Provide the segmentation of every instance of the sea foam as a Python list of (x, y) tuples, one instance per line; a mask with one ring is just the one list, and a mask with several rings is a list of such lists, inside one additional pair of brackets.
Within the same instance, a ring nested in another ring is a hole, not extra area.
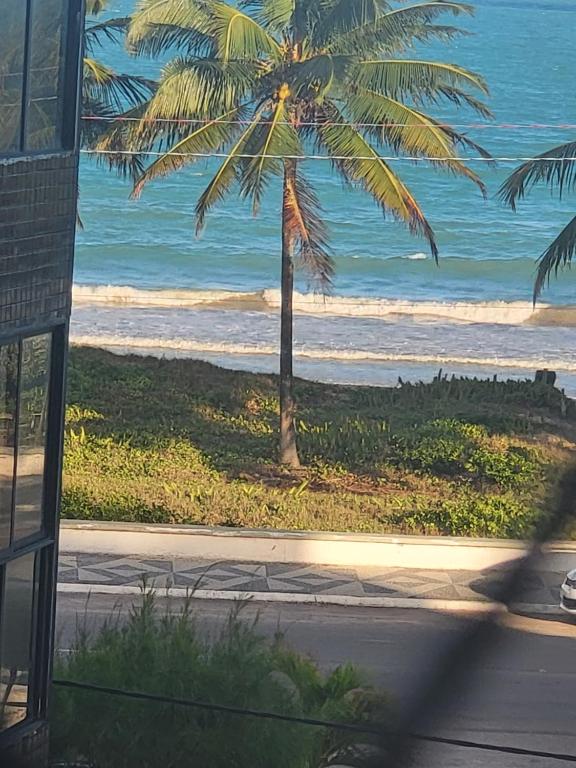
[[(535, 308), (531, 302), (519, 301), (466, 302), (462, 301), (413, 301), (401, 299), (325, 295), (295, 292), (293, 304), (295, 312), (299, 314), (365, 318), (393, 318), (399, 316), (421, 320), (478, 324), (559, 326), (576, 327), (576, 306), (554, 306), (540, 303)], [(243, 309), (277, 312), (280, 308), (281, 298), (279, 289), (271, 289), (255, 292), (237, 292), (225, 290), (143, 290), (128, 286), (108, 285), (74, 285), (73, 299), (75, 306), (100, 305), (131, 307), (188, 308), (200, 309), (204, 308)]]

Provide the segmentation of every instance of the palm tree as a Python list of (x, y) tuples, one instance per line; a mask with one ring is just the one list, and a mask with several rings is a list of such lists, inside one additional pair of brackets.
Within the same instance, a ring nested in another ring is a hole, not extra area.
[[(519, 166), (508, 178), (499, 190), (499, 195), (504, 202), (516, 210), (517, 201), (523, 199), (529, 190), (538, 183), (546, 184), (561, 197), (565, 190), (573, 190), (576, 186), (576, 140), (554, 148)], [(536, 302), (546, 282), (548, 282), (552, 273), (557, 274), (559, 269), (569, 266), (576, 251), (576, 216), (564, 228), (538, 259), (538, 268), (533, 291), (533, 301)]]
[(140, 0), (127, 33), (127, 46), (137, 56), (177, 51), (175, 57), (164, 67), (157, 91), (141, 114), (141, 122), (119, 125), (100, 143), (102, 149), (129, 148), (142, 160), (150, 150), (162, 154), (135, 176), (133, 195), (138, 197), (145, 185), (207, 155), (221, 155), (221, 164), (196, 203), (196, 228), (199, 233), (211, 208), (237, 188), (241, 197), (250, 199), (255, 215), (270, 184), (276, 176), (282, 179), (280, 404), (280, 463), (296, 469), (299, 465), (294, 419), (293, 368), (293, 285), (295, 265), (303, 267), (323, 291), (329, 288), (335, 270), (318, 197), (304, 171), (306, 154), (323, 154), (348, 185), (366, 191), (386, 213), (406, 224), (411, 233), (426, 237), (435, 260), (438, 254), (434, 233), (418, 202), (381, 152), (431, 159), (435, 165), (470, 179), (484, 192), (480, 179), (457, 155), (462, 146), (487, 154), (470, 139), (422, 111), (422, 106), (447, 101), (458, 106), (468, 106), (487, 117), (490, 113), (479, 97), (488, 92), (483, 78), (456, 65), (397, 56), (406, 54), (414, 44), (436, 38), (451, 40), (459, 31), (453, 27), (433, 23), (442, 13), (470, 14), (471, 6), (449, 0), (435, 0), (393, 8), (387, 0), (242, 0), (235, 6), (220, 0)]

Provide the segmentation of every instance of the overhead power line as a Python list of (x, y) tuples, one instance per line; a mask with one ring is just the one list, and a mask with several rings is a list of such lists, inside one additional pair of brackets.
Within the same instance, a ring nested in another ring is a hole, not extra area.
[[(576, 130), (576, 124), (566, 123), (553, 124), (539, 123), (435, 123), (428, 125), (419, 125), (412, 123), (387, 123), (322, 121), (300, 121), (297, 126), (304, 127), (332, 126), (336, 127), (351, 126), (357, 128), (408, 128), (408, 127), (431, 130), (440, 129), (476, 129), (480, 130), (491, 129), (520, 130)], [(146, 118), (119, 116), (100, 117), (96, 115), (85, 115), (80, 118), (85, 121), (114, 122), (164, 123), (184, 125), (188, 124), (195, 125), (220, 124), (229, 125), (248, 125), (254, 121), (248, 120), (173, 118)], [(275, 125), (294, 125), (288, 121), (277, 121)], [(258, 121), (264, 125), (271, 125), (273, 121)]]
[(56, 679), (52, 682), (56, 686), (88, 691), (134, 699), (187, 707), (235, 715), (287, 722), (318, 727), (326, 727), (342, 731), (362, 734), (383, 735), (383, 726), (379, 727), (375, 724), (370, 726), (352, 723), (341, 723), (326, 721), (314, 718), (301, 717), (241, 707), (203, 702), (194, 700), (136, 691), (129, 691), (117, 688), (67, 680)]
[[(483, 162), (487, 163), (504, 162), (522, 163), (529, 162), (576, 163), (576, 157), (546, 158), (538, 156), (505, 156), (499, 157), (469, 156), (444, 156), (436, 157), (381, 155), (328, 155), (306, 154), (297, 155), (293, 154), (240, 153), (233, 156), (239, 159), (303, 160), (328, 161), (352, 161), (393, 162), (402, 161), (406, 162), (443, 163), (454, 161), (463, 162)], [(155, 151), (82, 149), (80, 153), (90, 155), (102, 155), (154, 157), (193, 157), (199, 159), (219, 158), (224, 159), (231, 157), (230, 153), (220, 152), (205, 153), (197, 152), (191, 152)]]
[[(353, 733), (377, 736), (385, 740), (388, 730), (385, 725), (352, 723), (344, 723), (313, 718), (286, 715), (267, 711), (205, 702), (137, 691), (130, 691), (117, 688), (61, 679), (56, 679), (52, 681), (55, 686), (139, 700), (187, 707), (240, 716), (280, 721)], [(576, 763), (576, 755), (492, 744), (415, 733), (410, 736), (419, 741), (508, 754), (536, 757)]]
[(430, 736), (417, 734), (412, 734), (412, 738), (419, 740), (428, 742), (481, 750), (523, 756), (529, 756), (555, 760), (566, 762), (576, 762), (576, 756), (568, 753), (560, 753), (536, 750), (532, 750), (524, 748), (497, 745), (443, 737)]

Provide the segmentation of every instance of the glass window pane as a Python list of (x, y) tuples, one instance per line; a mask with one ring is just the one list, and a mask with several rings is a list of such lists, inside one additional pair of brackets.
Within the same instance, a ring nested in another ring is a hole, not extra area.
[(0, 549), (4, 548), (9, 545), (10, 541), (13, 477), (14, 473), (14, 452), (18, 365), (18, 344), (14, 344), (0, 347)]
[(42, 528), (42, 522), (44, 471), (50, 365), (51, 335), (44, 335), (25, 339), (22, 343), (18, 419), (18, 448), (16, 468), (15, 505), (13, 537), (15, 541), (40, 532)]
[(0, 153), (6, 153), (20, 150), (21, 105), (24, 59), (26, 16), (26, 3), (21, 0), (2, 0), (2, 9), (0, 25)]
[(26, 124), (26, 149), (59, 149), (62, 144), (62, 115), (66, 25), (68, 0), (32, 0), (30, 44), (30, 61), (28, 83), (28, 96)]
[(32, 667), (32, 642), (34, 599), (36, 589), (34, 567), (35, 557), (34, 552), (7, 563), (5, 570), (4, 589), (0, 604), (0, 730), (8, 728), (26, 718), (28, 710), (30, 675)]

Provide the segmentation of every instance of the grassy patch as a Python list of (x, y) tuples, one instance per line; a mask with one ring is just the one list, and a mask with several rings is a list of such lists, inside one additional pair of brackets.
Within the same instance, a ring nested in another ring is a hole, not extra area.
[[(144, 591), (141, 603), (133, 607), (125, 622), (115, 613), (95, 635), (90, 635), (82, 625), (70, 654), (56, 659), (54, 676), (73, 681), (239, 708), (248, 708), (286, 715), (349, 723), (390, 722), (393, 715), (388, 699), (366, 685), (360, 670), (346, 664), (325, 675), (312, 661), (288, 649), (280, 635), (269, 641), (260, 635), (254, 621), (244, 621), (237, 606), (214, 637), (206, 637), (187, 602), (176, 614), (155, 609), (154, 594)], [(111, 768), (144, 768), (193, 765), (215, 768), (263, 768), (272, 764), (278, 768), (297, 768), (349, 762), (363, 737), (322, 728), (147, 701), (98, 694), (75, 689), (55, 688), (51, 700), (51, 748), (53, 760)]]
[(388, 388), (336, 386), (301, 381), (297, 383), (299, 443), (306, 469), (294, 474), (275, 465), (277, 409), (276, 377), (230, 371), (197, 361), (115, 356), (101, 350), (77, 348), (71, 352), (65, 459), (63, 515), (74, 518), (300, 529), (520, 537), (530, 532), (546, 508), (558, 472), (576, 445), (576, 407), (560, 391), (542, 384), (437, 378), (434, 382)]

